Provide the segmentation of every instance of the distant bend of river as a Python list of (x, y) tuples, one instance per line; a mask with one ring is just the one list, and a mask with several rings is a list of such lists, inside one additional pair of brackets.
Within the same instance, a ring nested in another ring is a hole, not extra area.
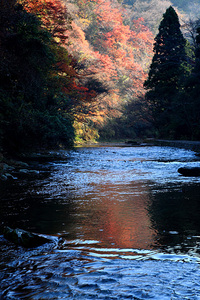
[(184, 177), (177, 172), (178, 168), (186, 166), (199, 166), (199, 159), (193, 151), (169, 147), (115, 147), (104, 146), (100, 147), (82, 147), (69, 151), (63, 151), (63, 160), (46, 163), (29, 162), (31, 168), (39, 171), (39, 175), (1, 183), (0, 210), (1, 228), (6, 225), (16, 229), (16, 227), (54, 237), (52, 243), (33, 249), (23, 249), (12, 244), (0, 236), (0, 299), (162, 299), (200, 299), (200, 181), (199, 177)]

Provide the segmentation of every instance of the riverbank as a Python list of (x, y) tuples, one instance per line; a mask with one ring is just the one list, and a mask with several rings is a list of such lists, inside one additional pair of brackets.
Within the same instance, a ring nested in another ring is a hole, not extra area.
[(200, 153), (200, 141), (196, 141), (180, 140), (151, 140), (152, 144), (158, 146), (165, 146), (181, 148), (194, 151), (198, 153)]
[(0, 180), (5, 181), (9, 179), (13, 180), (16, 179), (23, 177), (32, 176), (37, 176), (40, 172), (39, 170), (35, 170), (33, 164), (33, 162), (44, 163), (53, 161), (64, 160), (66, 159), (66, 153), (62, 151), (58, 151), (54, 150), (52, 151), (43, 151), (35, 153), (32, 153), (22, 154), (17, 157), (13, 158), (9, 157), (9, 158), (5, 157), (0, 152)]
[(191, 150), (195, 152), (200, 153), (200, 141), (177, 140), (169, 140), (151, 139), (147, 139), (145, 140), (138, 140), (118, 141), (107, 141), (92, 143), (76, 145), (76, 147), (119, 147), (148, 146), (166, 146), (180, 148), (188, 150)]

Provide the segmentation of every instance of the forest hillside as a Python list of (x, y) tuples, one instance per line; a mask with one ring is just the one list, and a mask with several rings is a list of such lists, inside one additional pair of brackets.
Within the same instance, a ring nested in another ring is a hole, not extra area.
[[(191, 90), (198, 89), (198, 17), (199, 1), (137, 0), (89, 0), (0, 0), (0, 71), (2, 79), (0, 85), (0, 103), (1, 107), (0, 120), (1, 124), (0, 133), (0, 146), (3, 151), (13, 152), (36, 148), (71, 147), (74, 142), (78, 143), (106, 139), (122, 139), (160, 136), (183, 138), (198, 138), (198, 119), (196, 107), (198, 103), (198, 97), (194, 95), (195, 101), (192, 105), (188, 98)], [(184, 53), (184, 59), (180, 62), (184, 71), (175, 80), (182, 83), (176, 86), (178, 93), (174, 96), (173, 105), (167, 108), (167, 112), (171, 117), (167, 119), (168, 125), (166, 130), (158, 130), (161, 126), (155, 118), (154, 102), (148, 98), (150, 85), (144, 83), (148, 81), (149, 75), (156, 52), (155, 43), (164, 15), (169, 7), (173, 7), (173, 14), (171, 22), (177, 25), (183, 35)], [(192, 115), (186, 115), (185, 111), (190, 111)], [(176, 117), (177, 107), (180, 114)]]

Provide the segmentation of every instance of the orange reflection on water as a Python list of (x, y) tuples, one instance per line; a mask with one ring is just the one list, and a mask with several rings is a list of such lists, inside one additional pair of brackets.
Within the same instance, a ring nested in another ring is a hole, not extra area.
[(148, 192), (145, 186), (141, 183), (130, 184), (120, 184), (114, 185), (110, 184), (100, 185), (96, 186), (96, 191), (88, 195), (83, 200), (78, 209), (81, 209), (84, 216), (81, 221), (82, 230), (85, 239), (93, 239), (101, 241), (103, 247), (134, 248), (149, 249), (154, 241), (154, 235), (155, 233), (151, 227), (151, 224), (147, 209), (148, 201)]

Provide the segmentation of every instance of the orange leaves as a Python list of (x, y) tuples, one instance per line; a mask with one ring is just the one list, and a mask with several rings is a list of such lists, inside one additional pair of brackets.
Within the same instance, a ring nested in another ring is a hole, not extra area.
[[(137, 31), (131, 30), (129, 26), (121, 25), (117, 24), (112, 30), (104, 34), (102, 40), (102, 44), (104, 47), (107, 54), (112, 61), (118, 75), (118, 80), (122, 88), (123, 85), (126, 90), (131, 88), (132, 92), (135, 96), (140, 95), (143, 90), (143, 80), (145, 80), (145, 75), (141, 60), (149, 54), (150, 55), (152, 50), (153, 37), (151, 40), (151, 35), (147, 29), (140, 22), (143, 20), (137, 20), (134, 25), (135, 25)], [(126, 80), (122, 79), (126, 77)], [(124, 89), (123, 92), (124, 95)]]
[(112, 5), (111, 1), (107, 0), (96, 0), (96, 6), (94, 10), (95, 13), (100, 26), (104, 27), (111, 28), (117, 24), (122, 24), (123, 22), (122, 14), (121, 13), (117, 7), (112, 6)]
[(57, 42), (61, 43), (65, 42), (67, 38), (66, 31), (69, 26), (71, 18), (69, 14), (67, 12), (66, 6), (59, 0), (28, 0), (26, 1), (22, 0), (24, 8), (30, 13), (32, 13), (36, 15), (41, 20), (44, 27), (50, 32)]
[[(66, 7), (61, 0), (26, 0), (25, 5), (26, 9), (38, 15), (46, 28), (51, 32), (56, 42), (67, 50), (71, 57), (67, 60), (59, 53), (60, 60), (56, 63), (62, 79), (62, 90), (72, 98), (74, 103), (74, 109), (76, 116), (83, 116), (83, 112), (90, 114), (98, 111), (99, 121), (103, 116), (107, 117), (119, 115), (119, 107), (123, 101), (127, 101), (132, 97), (139, 95), (143, 92), (143, 81), (145, 80), (148, 63), (150, 63), (152, 53), (153, 37), (150, 31), (143, 24), (143, 18), (133, 21), (123, 18), (126, 14), (121, 4), (116, 0), (75, 0), (71, 1), (69, 9), (74, 10), (73, 20), (72, 21)], [(100, 85), (87, 85), (92, 79)], [(98, 108), (94, 104), (94, 99), (97, 100)], [(72, 59), (76, 60), (74, 65)], [(93, 107), (90, 106), (92, 102)]]
[[(56, 60), (50, 76), (55, 88), (55, 94), (54, 96), (59, 98), (61, 94), (70, 99), (70, 104), (72, 108), (73, 116), (82, 116), (88, 113), (87, 105), (97, 97), (95, 91), (89, 89), (81, 84), (82, 75), (78, 70), (80, 63), (76, 60), (80, 58), (76, 54), (75, 56), (76, 51), (82, 52), (83, 56), (85, 51), (86, 57), (89, 52), (89, 43), (86, 41), (84, 32), (72, 21), (70, 16), (67, 11), (66, 7), (61, 0), (26, 0), (28, 1), (21, 0), (24, 4), (24, 8), (30, 13), (35, 14), (41, 20), (42, 26), (50, 32), (54, 40), (51, 40), (53, 52), (55, 52)], [(69, 53), (70, 50), (71, 56)]]
[(96, 59), (95, 64), (96, 65), (91, 66), (91, 68), (95, 73), (99, 72), (104, 74), (104, 80), (112, 80), (117, 77), (116, 66), (114, 65), (112, 60), (110, 56), (108, 55), (104, 55), (96, 51), (95, 54)]
[(71, 55), (72, 55), (80, 62), (84, 61), (82, 60), (87, 60), (91, 55), (92, 57), (92, 52), (90, 48), (89, 42), (86, 40), (85, 35), (85, 34), (79, 26), (73, 21), (72, 20), (71, 26), (71, 30), (70, 28), (67, 32), (69, 39), (67, 44), (66, 45), (67, 48)]
[[(146, 78), (146, 71), (148, 63), (150, 63), (152, 53), (153, 37), (148, 28), (143, 25), (143, 19), (141, 18), (132, 22), (124, 22), (124, 12), (122, 7), (117, 1), (103, 0), (74, 0), (79, 8), (79, 18), (72, 22), (72, 28), (68, 32), (70, 44), (67, 47), (70, 53), (77, 58), (78, 62), (84, 66), (79, 72), (79, 76), (91, 76), (108, 87), (109, 93), (97, 96), (98, 106), (98, 114), (99, 118), (118, 115), (119, 108), (123, 100), (128, 101), (130, 97), (136, 97), (144, 92), (143, 87), (143, 83)], [(88, 25), (83, 27), (82, 20), (86, 21), (88, 17)], [(118, 102), (112, 101), (117, 98)]]

